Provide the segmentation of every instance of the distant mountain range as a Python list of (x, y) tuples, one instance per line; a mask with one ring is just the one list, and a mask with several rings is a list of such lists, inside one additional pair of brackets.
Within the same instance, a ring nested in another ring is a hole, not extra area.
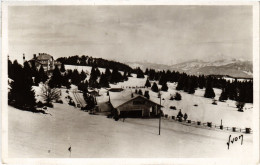
[(252, 78), (253, 76), (253, 66), (252, 61), (248, 61), (239, 59), (240, 60), (234, 59), (221, 59), (219, 60), (213, 60), (209, 61), (199, 60), (192, 60), (173, 65), (156, 64), (152, 63), (138, 62), (130, 62), (127, 64), (133, 68), (138, 67), (139, 67), (144, 70), (147, 68), (152, 68), (158, 70), (173, 70), (188, 73), (186, 74), (199, 75), (203, 74), (206, 75), (226, 75), (234, 77), (245, 78)]

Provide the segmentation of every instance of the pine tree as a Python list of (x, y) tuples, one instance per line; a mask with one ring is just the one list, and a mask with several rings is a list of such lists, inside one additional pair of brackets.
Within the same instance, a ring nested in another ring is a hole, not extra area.
[(136, 70), (137, 78), (144, 78), (144, 74), (142, 70), (138, 67)]
[(14, 75), (14, 71), (13, 64), (8, 58), (8, 77), (12, 79), (13, 79)]
[(41, 81), (41, 80), (38, 70), (37, 73), (35, 76), (34, 81), (34, 85), (38, 86)]
[(63, 62), (61, 65), (60, 72), (62, 72), (62, 73), (66, 71), (65, 68), (65, 66)]
[(39, 70), (39, 74), (38, 72), (40, 82), (41, 82), (45, 83), (47, 81), (48, 77), (44, 71), (43, 66), (41, 66)]
[(113, 69), (111, 76), (111, 83), (117, 83), (123, 81), (123, 78), (121, 74), (116, 67), (115, 69)]
[(23, 69), (24, 71), (24, 75), (29, 78), (30, 77), (31, 79), (32, 75), (32, 70), (28, 62), (26, 61), (25, 60)]
[(78, 86), (78, 89), (82, 91), (83, 93), (87, 93), (88, 91), (88, 82), (86, 79), (85, 82), (81, 82)]
[(98, 76), (97, 76), (95, 67), (92, 67), (90, 75), (89, 84), (92, 88), (93, 87), (96, 85)]
[(145, 85), (147, 87), (151, 87), (151, 84), (148, 78), (147, 79)]
[(188, 87), (189, 85), (188, 89), (189, 87), (188, 93), (190, 94), (194, 94), (195, 92), (195, 88), (196, 84), (194, 83), (196, 83), (194, 79), (192, 78), (189, 79), (189, 83)]
[(86, 106), (85, 108), (88, 110), (92, 110), (95, 106), (96, 102), (95, 104), (95, 98), (93, 96), (86, 93), (83, 93), (84, 100), (85, 100), (87, 105)]
[(228, 95), (225, 88), (224, 89), (223, 87), (222, 92), (219, 98), (219, 101), (224, 101), (228, 99)]
[(168, 87), (166, 81), (162, 86), (161, 90), (164, 91), (168, 91)]
[(127, 71), (124, 71), (124, 73), (123, 77), (124, 81), (127, 81), (128, 80)]
[(211, 78), (208, 78), (207, 83), (206, 89), (205, 92), (204, 97), (209, 98), (214, 98), (215, 96), (215, 95), (214, 91), (212, 87), (212, 83)]
[(77, 69), (74, 69), (74, 70), (71, 76), (71, 82), (72, 84), (77, 85), (81, 82), (81, 78), (79, 73), (78, 73)]
[(160, 86), (161, 85), (165, 84), (167, 82), (167, 78), (165, 73), (164, 70), (161, 74), (159, 82)]
[(106, 68), (105, 73), (106, 76), (109, 77), (111, 76), (111, 72), (109, 68)]
[(52, 77), (51, 78), (49, 82), (50, 87), (53, 88), (60, 88), (62, 83), (62, 76), (58, 67), (56, 66), (54, 70), (53, 71)]
[(184, 92), (189, 92), (190, 81), (190, 77), (188, 77), (184, 79), (184, 84), (183, 88)]
[(62, 86), (66, 86), (67, 87), (71, 85), (69, 81), (69, 77), (67, 73), (63, 73), (65, 74), (62, 76)]
[(176, 92), (174, 99), (178, 101), (182, 99), (182, 97), (180, 93)]
[(158, 92), (159, 90), (157, 84), (154, 82), (152, 87), (151, 88), (152, 91), (154, 92)]
[(144, 96), (145, 97), (148, 99), (150, 99), (149, 92), (150, 91), (145, 91)]
[(109, 88), (109, 84), (108, 79), (106, 75), (102, 73), (100, 79), (99, 83), (101, 87), (104, 87)]
[(80, 74), (81, 81), (84, 81), (86, 78), (87, 77), (85, 72), (82, 70)]
[(97, 67), (95, 71), (96, 72), (96, 76), (98, 77), (102, 76), (101, 75), (100, 71)]
[(141, 89), (139, 89), (138, 93), (139, 95), (143, 95), (143, 93)]
[(184, 86), (185, 76), (183, 75), (181, 76), (180, 77), (178, 81), (178, 83), (176, 89), (177, 90), (183, 90)]
[(198, 81), (198, 85), (200, 89), (204, 89), (202, 88), (205, 87), (205, 79), (204, 75), (200, 76), (199, 75)]
[(31, 68), (32, 76), (34, 77), (38, 76), (38, 71), (35, 64), (35, 61), (32, 61), (31, 64)]
[(24, 68), (22, 68), (22, 66), (15, 61), (14, 64), (14, 72), (15, 72), (12, 83), (11, 84), (11, 89), (10, 91), (8, 101), (9, 99), (9, 104), (19, 109), (30, 110), (34, 110), (34, 106), (36, 105), (35, 93), (32, 87), (33, 84), (32, 77), (28, 76), (32, 73), (27, 73), (30, 72), (30, 69), (28, 69), (28, 65), (26, 63)]

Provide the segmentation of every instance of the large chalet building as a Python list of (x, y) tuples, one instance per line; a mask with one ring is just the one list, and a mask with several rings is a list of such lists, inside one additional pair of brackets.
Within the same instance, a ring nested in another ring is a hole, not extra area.
[(159, 114), (160, 110), (160, 105), (157, 103), (141, 95), (133, 93), (132, 92), (131, 90), (125, 90), (121, 91), (117, 91), (115, 92), (109, 91), (109, 100), (111, 104), (114, 111), (121, 117), (151, 117), (156, 116)]
[[(38, 56), (35, 54), (34, 55), (33, 59), (32, 59), (28, 61), (31, 66), (33, 62), (38, 70), (42, 65), (44, 70), (46, 72), (53, 71), (56, 66), (59, 68), (61, 67), (61, 63), (59, 61), (55, 61), (53, 57), (53, 56), (50, 55), (46, 53), (39, 53)], [(25, 57), (23, 57), (24, 59), (25, 61)]]

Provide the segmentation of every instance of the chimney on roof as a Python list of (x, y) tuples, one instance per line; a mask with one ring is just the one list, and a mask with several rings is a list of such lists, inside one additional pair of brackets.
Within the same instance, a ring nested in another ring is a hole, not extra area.
[(32, 55), (35, 57), (32, 58), (36, 59), (36, 54)]
[(131, 92), (131, 98), (135, 97), (134, 96), (133, 92), (132, 94)]

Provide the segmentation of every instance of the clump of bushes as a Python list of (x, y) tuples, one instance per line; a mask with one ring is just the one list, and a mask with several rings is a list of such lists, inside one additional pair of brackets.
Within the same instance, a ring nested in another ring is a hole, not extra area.
[(180, 93), (176, 92), (175, 96), (175, 100), (179, 101), (180, 99), (181, 101), (182, 97)]
[(51, 103), (44, 103), (43, 105), (48, 107), (53, 108), (53, 104)]
[(38, 102), (36, 103), (38, 104), (36, 104), (38, 108), (42, 108), (44, 106), (42, 102), (40, 101)]
[(212, 104), (215, 105), (217, 105), (217, 101), (215, 100), (213, 100)]
[(68, 103), (69, 105), (74, 106), (75, 106), (75, 103), (71, 98)]
[(61, 100), (56, 100), (56, 104), (57, 103), (63, 104), (63, 101)]
[(176, 107), (174, 106), (170, 106), (170, 109), (176, 110)]

